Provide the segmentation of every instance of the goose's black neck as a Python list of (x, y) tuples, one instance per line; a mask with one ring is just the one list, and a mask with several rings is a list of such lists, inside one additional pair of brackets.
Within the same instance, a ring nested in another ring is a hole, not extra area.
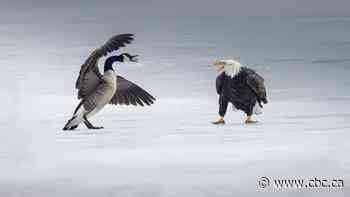
[(109, 70), (114, 70), (112, 66), (114, 62), (118, 61), (119, 62), (123, 62), (123, 56), (121, 55), (117, 56), (112, 56), (106, 59), (104, 66), (104, 72), (108, 71)]

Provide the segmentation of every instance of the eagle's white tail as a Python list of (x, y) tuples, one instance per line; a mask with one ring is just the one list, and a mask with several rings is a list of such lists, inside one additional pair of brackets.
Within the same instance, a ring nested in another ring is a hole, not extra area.
[(80, 103), (76, 109), (71, 119), (68, 120), (68, 121), (65, 125), (63, 129), (64, 130), (72, 130), (78, 127), (80, 123), (84, 121), (83, 117), (85, 110), (82, 103)]
[(263, 109), (259, 104), (257, 101), (255, 105), (253, 108), (253, 114), (259, 115), (263, 113)]

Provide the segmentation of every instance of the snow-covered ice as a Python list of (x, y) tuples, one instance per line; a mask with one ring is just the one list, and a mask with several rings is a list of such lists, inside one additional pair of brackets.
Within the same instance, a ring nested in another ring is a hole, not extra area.
[[(93, 120), (97, 125), (103, 124), (106, 129), (96, 131), (88, 130), (83, 127), (71, 132), (59, 131), (72, 108), (71, 97), (40, 96), (40, 105), (51, 106), (49, 110), (36, 111), (41, 106), (31, 105), (25, 110), (37, 112), (35, 116), (28, 117), (13, 125), (6, 126), (2, 133), (6, 140), (2, 143), (1, 166), (1, 192), (5, 196), (167, 196), (231, 196), (232, 194), (269, 196), (273, 194), (277, 196), (286, 192), (297, 192), (306, 196), (319, 195), (319, 191), (298, 190), (286, 191), (262, 191), (257, 188), (257, 181), (260, 176), (277, 177), (298, 177), (302, 178), (317, 177), (341, 178), (348, 182), (349, 172), (349, 161), (346, 156), (349, 149), (347, 138), (350, 125), (348, 121), (349, 115), (345, 109), (325, 110), (336, 103), (306, 101), (301, 104), (308, 104), (312, 112), (306, 113), (299, 102), (272, 102), (259, 119), (261, 123), (254, 125), (242, 125), (242, 113), (229, 113), (227, 118), (228, 124), (220, 127), (209, 124), (209, 120), (214, 119), (216, 106), (211, 100), (159, 99), (156, 105), (145, 109), (124, 107), (116, 109), (112, 105), (103, 111)], [(346, 188), (330, 191), (333, 196), (344, 194)], [(290, 109), (287, 114), (280, 109)], [(330, 193), (324, 193), (326, 197)]]

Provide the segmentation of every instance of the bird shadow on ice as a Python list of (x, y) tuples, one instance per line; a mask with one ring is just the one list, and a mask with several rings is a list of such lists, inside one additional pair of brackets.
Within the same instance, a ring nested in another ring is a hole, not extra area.
[(257, 123), (257, 125), (262, 125), (266, 126), (273, 125), (302, 125), (306, 123), (302, 121), (267, 121), (265, 122)]
[(243, 128), (250, 127), (257, 127), (271, 125), (291, 125), (298, 124), (302, 124), (305, 122), (294, 122), (272, 121), (257, 121), (259, 122), (249, 124), (241, 123), (227, 123), (224, 125), (211, 125), (214, 127), (239, 127)]
[(78, 130), (69, 131), (71, 132), (64, 131), (60, 131), (58, 134), (62, 136), (71, 136), (78, 135), (82, 136), (87, 135), (103, 135), (113, 133), (112, 131), (105, 130), (101, 129), (99, 130), (83, 129), (76, 129)]
[(216, 127), (220, 127), (235, 126), (240, 126), (241, 127), (245, 125), (244, 123), (238, 122), (227, 122), (223, 125), (215, 125), (212, 123), (210, 123), (211, 126)]

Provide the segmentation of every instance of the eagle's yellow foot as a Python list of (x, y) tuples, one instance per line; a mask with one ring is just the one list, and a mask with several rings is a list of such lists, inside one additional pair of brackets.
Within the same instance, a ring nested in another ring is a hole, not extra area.
[(253, 124), (258, 122), (259, 121), (253, 120), (249, 115), (245, 121), (245, 124)]
[(223, 118), (224, 117), (220, 117), (217, 121), (212, 122), (212, 124), (218, 125), (222, 125), (226, 123), (225, 122)]

